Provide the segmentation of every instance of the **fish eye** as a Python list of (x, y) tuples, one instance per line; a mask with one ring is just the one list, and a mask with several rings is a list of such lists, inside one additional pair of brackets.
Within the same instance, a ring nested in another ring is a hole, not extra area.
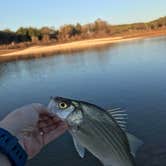
[(68, 107), (68, 105), (64, 102), (60, 102), (59, 104), (59, 108), (62, 109), (64, 109)]

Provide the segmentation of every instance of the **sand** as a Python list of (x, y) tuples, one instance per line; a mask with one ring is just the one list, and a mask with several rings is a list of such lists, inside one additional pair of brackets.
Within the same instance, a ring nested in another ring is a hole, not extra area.
[(86, 40), (70, 42), (71, 43), (57, 44), (49, 46), (35, 46), (23, 49), (24, 50), (19, 50), (7, 53), (0, 55), (0, 61), (12, 60), (28, 58), (31, 57), (31, 58), (35, 57), (46, 56), (52, 54), (61, 53), (69, 51), (81, 50), (82, 49), (91, 48), (108, 44), (123, 42), (125, 42), (135, 40), (142, 39), (146, 37), (149, 37), (162, 35), (166, 35), (166, 31), (164, 31), (164, 33), (155, 34), (155, 33), (150, 34), (146, 35), (147, 34), (127, 36), (119, 37), (110, 37), (95, 39)]

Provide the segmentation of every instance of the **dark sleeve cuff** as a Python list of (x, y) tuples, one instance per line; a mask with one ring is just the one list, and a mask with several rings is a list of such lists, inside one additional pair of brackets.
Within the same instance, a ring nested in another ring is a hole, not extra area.
[(18, 143), (18, 139), (14, 136), (11, 134), (6, 130), (2, 128), (0, 128), (0, 151), (8, 157), (11, 162), (12, 166), (24, 166), (27, 160), (27, 154), (20, 144)]

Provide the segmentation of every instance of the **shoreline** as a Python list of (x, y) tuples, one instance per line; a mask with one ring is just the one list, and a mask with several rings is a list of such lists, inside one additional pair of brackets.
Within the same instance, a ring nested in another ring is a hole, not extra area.
[(154, 37), (162, 36), (166, 36), (166, 30), (162, 30), (162, 31), (148, 32), (133, 34), (125, 35), (114, 37), (109, 37), (93, 39), (88, 39), (79, 41), (75, 41), (68, 43), (60, 44), (56, 44), (48, 46), (34, 46), (30, 47), (20, 50), (21, 49), (15, 50), (10, 50), (11, 52), (3, 54), (0, 55), (0, 62), (17, 60), (24, 59), (36, 58), (40, 57), (44, 57), (57, 54), (74, 51), (84, 50), (86, 49), (98, 47), (100, 46), (101, 47), (105, 45), (110, 45), (116, 43), (125, 42), (130, 41), (137, 40)]

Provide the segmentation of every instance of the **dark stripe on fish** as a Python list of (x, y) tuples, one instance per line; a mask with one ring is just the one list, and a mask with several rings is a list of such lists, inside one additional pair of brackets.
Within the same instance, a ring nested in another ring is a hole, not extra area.
[(94, 130), (96, 135), (95, 134), (96, 138), (100, 137), (101, 139), (104, 138), (103, 141), (105, 141), (107, 145), (111, 146), (112, 148), (111, 149), (116, 156), (117, 156), (118, 160), (120, 160), (119, 153), (117, 151), (117, 146), (116, 148), (115, 144), (113, 144), (110, 138), (103, 130), (103, 128), (102, 128), (94, 123), (95, 122), (89, 121), (88, 122), (88, 123), (93, 130)]

